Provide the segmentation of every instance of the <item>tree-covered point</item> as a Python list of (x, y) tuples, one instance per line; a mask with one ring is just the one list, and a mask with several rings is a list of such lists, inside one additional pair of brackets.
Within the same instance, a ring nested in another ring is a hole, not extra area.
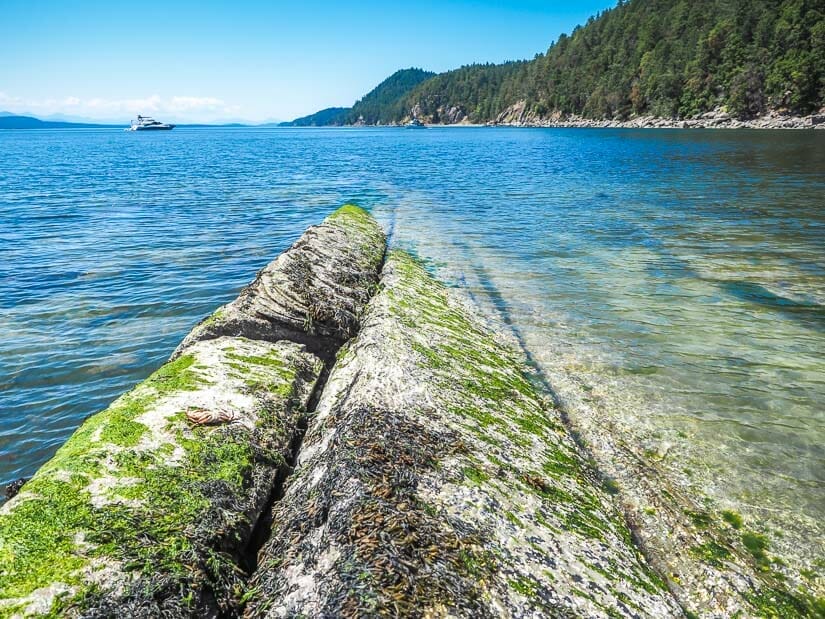
[(331, 107), (319, 111), (313, 114), (296, 119), (290, 122), (280, 123), (280, 126), (312, 127), (317, 126), (331, 126), (344, 124), (346, 115), (352, 108), (336, 107)]
[(355, 103), (346, 116), (346, 123), (351, 124), (362, 120), (365, 124), (384, 124), (396, 122), (410, 113), (405, 101), (405, 97), (413, 88), (437, 74), (417, 68), (410, 68), (397, 71), (381, 83), (361, 99)]
[(740, 118), (756, 117), (770, 109), (798, 113), (812, 112), (825, 104), (825, 0), (630, 0), (589, 20), (570, 35), (562, 35), (547, 51), (528, 62), (494, 66), (478, 65), (439, 75), (410, 93), (407, 107), (419, 104), (426, 113), (436, 115), (439, 108), (461, 106), (470, 121), (490, 121), (509, 106), (522, 100), (535, 116), (545, 117), (555, 113), (582, 115), (591, 118), (620, 118), (646, 114), (663, 117), (691, 117), (721, 106)]
[(772, 109), (800, 113), (820, 108), (825, 100), (825, 0), (630, 0), (588, 21), (569, 36), (563, 36), (544, 54), (532, 61), (517, 78), (530, 108), (541, 116), (549, 112), (578, 113), (595, 118), (649, 114), (665, 117), (689, 117), (722, 106), (739, 117), (751, 117)]

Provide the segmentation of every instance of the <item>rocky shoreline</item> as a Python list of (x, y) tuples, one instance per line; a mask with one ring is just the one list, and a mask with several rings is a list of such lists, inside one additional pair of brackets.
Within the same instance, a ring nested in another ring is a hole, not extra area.
[(162, 368), (102, 412), (89, 418), (56, 454), (0, 510), (0, 617), (57, 616), (80, 617), (351, 617), (374, 616), (451, 617), (816, 617), (821, 603), (776, 579), (749, 549), (747, 533), (736, 524), (677, 499), (663, 480), (630, 459), (594, 460), (557, 405), (535, 384), (519, 351), (494, 333), (475, 307), (436, 280), (408, 252), (387, 249), (383, 231), (367, 212), (349, 204), (311, 228), (233, 300), (196, 326)]
[(522, 101), (507, 108), (488, 126), (498, 126), (573, 128), (621, 128), (638, 129), (642, 128), (673, 129), (825, 129), (825, 108), (807, 116), (798, 116), (778, 111), (772, 111), (758, 118), (746, 119), (738, 119), (723, 109), (718, 108), (691, 119), (665, 118), (650, 116), (642, 116), (624, 120), (605, 119), (597, 120), (575, 115), (552, 114), (548, 117), (538, 116), (527, 110), (526, 102)]
[[(606, 119), (592, 119), (577, 115), (566, 115), (555, 113), (548, 116), (540, 116), (527, 110), (526, 103), (522, 101), (507, 108), (493, 120), (486, 123), (470, 123), (462, 109), (455, 107), (439, 110), (439, 123), (420, 113), (420, 108), (413, 110), (412, 116), (434, 126), (474, 127), (479, 126), (494, 127), (561, 128), (688, 129), (755, 129), (820, 130), (825, 129), (825, 107), (815, 113), (802, 116), (776, 110), (767, 113), (759, 117), (748, 119), (737, 118), (720, 108), (708, 112), (693, 118), (666, 118), (649, 115), (634, 117), (626, 120)], [(397, 126), (404, 126), (408, 118)]]
[(752, 129), (821, 130), (825, 129), (825, 114), (820, 114), (805, 116), (793, 116), (773, 114), (753, 119), (744, 120), (736, 119), (725, 113), (710, 112), (698, 118), (692, 119), (672, 119), (649, 116), (639, 117), (625, 121), (611, 120), (594, 120), (576, 116), (554, 119), (498, 120), (484, 126), (534, 127), (539, 128), (603, 128), (644, 129)]

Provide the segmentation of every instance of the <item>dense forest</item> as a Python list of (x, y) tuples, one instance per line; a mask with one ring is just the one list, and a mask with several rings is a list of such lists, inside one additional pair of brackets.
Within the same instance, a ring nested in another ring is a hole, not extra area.
[(280, 126), (287, 126), (310, 127), (340, 125), (344, 124), (344, 117), (351, 108), (337, 107), (331, 107), (319, 111), (310, 115), (298, 118), (290, 122), (286, 122), (280, 123)]
[(409, 115), (409, 108), (405, 97), (420, 84), (434, 77), (435, 73), (416, 68), (412, 68), (397, 71), (360, 100), (355, 103), (345, 117), (344, 122), (349, 125), (360, 121), (369, 124), (386, 124), (395, 122)]
[(575, 114), (591, 118), (625, 119), (634, 116), (649, 115), (671, 118), (689, 118), (721, 107), (738, 118), (752, 118), (770, 110), (805, 114), (825, 106), (825, 0), (620, 0), (616, 7), (593, 17), (569, 35), (563, 35), (545, 52), (528, 61), (471, 65), (437, 75), (418, 70), (401, 71), (392, 76), (393, 88), (377, 88), (336, 120), (349, 125), (362, 116), (366, 124), (400, 122), (414, 114), (432, 122), (455, 122), (457, 117), (473, 122), (489, 122), (515, 103), (524, 102), (529, 113), (536, 118)]
[(392, 123), (410, 114), (405, 97), (418, 85), (434, 77), (435, 73), (416, 68), (410, 68), (397, 71), (382, 82), (350, 108), (334, 107), (325, 109), (310, 115), (296, 119), (290, 122), (281, 123), (281, 126), (334, 126), (361, 123), (373, 125)]

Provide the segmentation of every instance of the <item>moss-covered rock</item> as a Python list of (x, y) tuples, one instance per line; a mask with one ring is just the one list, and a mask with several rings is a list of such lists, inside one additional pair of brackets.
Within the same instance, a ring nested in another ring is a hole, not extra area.
[[(752, 531), (736, 512), (713, 513), (675, 495), (656, 480), (654, 466), (611, 447), (619, 438), (587, 427), (588, 451), (571, 437), (569, 422), (534, 386), (523, 358), (452, 292), (438, 283), (407, 253), (394, 251), (383, 268), (385, 236), (366, 212), (349, 204), (306, 233), (233, 301), (199, 324), (164, 367), (84, 424), (0, 512), (0, 618), (32, 615), (102, 617), (250, 616), (678, 617), (818, 616), (824, 605), (801, 592), (788, 591), (774, 571), (769, 538)], [(316, 396), (333, 361), (334, 367), (315, 407)]]
[(610, 491), (578, 452), (552, 405), (535, 391), (522, 360), (404, 252), (392, 252), (385, 266), (380, 291), (368, 306), (359, 335), (340, 353), (303, 443), (299, 463), (282, 500), (275, 504), (272, 537), (261, 552), (246, 611), (248, 617), (311, 616), (658, 616), (681, 616), (681, 609), (635, 547), (622, 515), (613, 507)]
[(86, 616), (193, 616), (238, 615), (248, 569), (254, 569), (260, 515), (278, 488), (301, 436), (311, 395), (323, 372), (323, 364), (358, 327), (358, 317), (375, 288), (385, 249), (384, 235), (369, 214), (349, 204), (335, 212), (320, 225), (309, 229), (290, 249), (262, 271), (234, 302), (218, 310), (192, 331), (165, 366), (102, 412), (88, 419), (48, 463), (0, 511), (0, 616), (53, 615)]
[(100, 413), (88, 419), (46, 465), (0, 511), (0, 616), (58, 613), (89, 616), (152, 616), (208, 613), (231, 609), (241, 589), (245, 546), (288, 452), (323, 364), (297, 344), (289, 342), (266, 343), (236, 338), (220, 338), (195, 344)]
[(236, 300), (220, 308), (192, 331), (177, 349), (175, 356), (182, 354), (193, 342), (225, 335), (270, 340), (287, 339), (305, 344), (312, 352), (326, 358), (358, 331), (358, 319), (377, 283), (385, 249), (385, 236), (380, 227), (366, 211), (354, 205), (345, 205), (326, 218), (322, 224), (308, 228), (300, 238), (274, 261), (260, 271), (256, 279), (242, 291)]

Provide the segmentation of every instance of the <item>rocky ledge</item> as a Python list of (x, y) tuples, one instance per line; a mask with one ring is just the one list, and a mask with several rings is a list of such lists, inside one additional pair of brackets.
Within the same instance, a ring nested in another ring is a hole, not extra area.
[(655, 509), (636, 510), (628, 498), (641, 495), (607, 477), (569, 430), (565, 416), (536, 385), (520, 352), (493, 332), (477, 311), (435, 280), (410, 254), (396, 250), (385, 255), (385, 235), (365, 211), (347, 205), (307, 232), (233, 301), (195, 327), (166, 365), (103, 412), (88, 419), (48, 463), (0, 511), (0, 616), (141, 617), (696, 617), (817, 616), (817, 602), (766, 578), (757, 564), (708, 518), (683, 512), (646, 479), (643, 492)]
[(307, 232), (262, 272), (240, 297), (199, 324), (175, 352), (172, 360), (104, 411), (89, 418), (19, 492), (0, 509), (0, 617), (58, 615), (92, 617), (238, 616), (249, 573), (254, 570), (259, 539), (266, 536), (269, 506), (295, 455), (313, 398), (339, 345), (357, 330), (357, 317), (377, 283), (385, 246), (383, 231), (363, 210), (347, 205)]
[(553, 128), (637, 128), (722, 129), (825, 129), (825, 108), (814, 115), (800, 116), (773, 111), (760, 117), (749, 119), (738, 119), (721, 109), (713, 110), (695, 118), (684, 119), (649, 116), (642, 116), (624, 120), (602, 119), (590, 119), (575, 115), (567, 115), (555, 114), (548, 117), (537, 116), (527, 110), (525, 102), (519, 102), (509, 107), (488, 125), (495, 126), (544, 127)]

